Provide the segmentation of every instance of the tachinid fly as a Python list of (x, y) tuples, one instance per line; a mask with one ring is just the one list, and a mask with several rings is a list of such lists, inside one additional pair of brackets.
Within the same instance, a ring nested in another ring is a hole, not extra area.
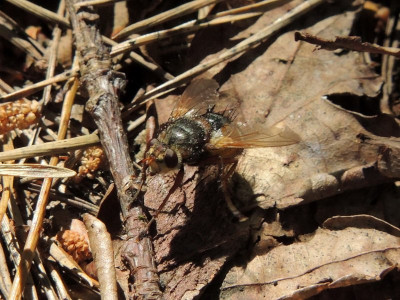
[(276, 128), (264, 129), (253, 129), (235, 122), (235, 114), (237, 107), (237, 100), (222, 92), (218, 93), (219, 84), (213, 79), (199, 79), (192, 82), (186, 89), (172, 112), (168, 121), (160, 127), (156, 136), (150, 142), (144, 161), (152, 173), (157, 173), (179, 168), (183, 163), (196, 164), (206, 159), (215, 158), (223, 159), (235, 157), (242, 150), (248, 148), (284, 146), (296, 143), (300, 140), (297, 135), (291, 131)]

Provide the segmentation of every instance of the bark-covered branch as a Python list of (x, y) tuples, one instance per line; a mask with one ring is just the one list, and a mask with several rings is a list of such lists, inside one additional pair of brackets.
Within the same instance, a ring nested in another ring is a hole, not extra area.
[(128, 235), (126, 246), (125, 257), (129, 257), (130, 267), (135, 278), (136, 294), (143, 298), (158, 298), (160, 294), (157, 274), (155, 270), (151, 240), (147, 237), (140, 237), (147, 229), (147, 225), (142, 208), (139, 201), (133, 201), (136, 190), (132, 181), (135, 175), (131, 160), (129, 156), (127, 138), (123, 128), (119, 106), (118, 95), (125, 85), (125, 74), (113, 71), (109, 51), (102, 43), (101, 36), (96, 26), (96, 22), (100, 17), (88, 6), (76, 10), (73, 4), (78, 1), (68, 0), (67, 4), (75, 39), (75, 43), (80, 64), (81, 83), (89, 99), (86, 105), (86, 110), (90, 113), (98, 127), (101, 142), (107, 156), (116, 187), (124, 218), (128, 220), (126, 228)]

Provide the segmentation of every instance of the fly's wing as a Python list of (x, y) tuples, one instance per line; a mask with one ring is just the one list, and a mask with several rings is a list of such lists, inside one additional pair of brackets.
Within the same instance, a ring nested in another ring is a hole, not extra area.
[(249, 148), (276, 147), (294, 144), (300, 141), (300, 137), (288, 128), (283, 128), (274, 127), (266, 129), (256, 129), (248, 128), (245, 126), (240, 126), (232, 123), (224, 126), (218, 134), (210, 140), (209, 147), (211, 149), (238, 148), (244, 149)]
[[(232, 91), (224, 91), (220, 92), (218, 101), (212, 106), (212, 112), (220, 114), (226, 117), (231, 121), (235, 119), (237, 121), (238, 119), (243, 120), (243, 116), (239, 113), (240, 102), (238, 98), (234, 97)], [(240, 116), (239, 118), (237, 117)]]
[(193, 114), (200, 115), (205, 113), (213, 107), (214, 103), (216, 103), (219, 97), (219, 93), (217, 91), (219, 87), (218, 83), (212, 79), (203, 79), (205, 78), (195, 80), (188, 86), (182, 95), (180, 99), (174, 108), (172, 112), (169, 120), (171, 121), (176, 119), (185, 115), (189, 115)]

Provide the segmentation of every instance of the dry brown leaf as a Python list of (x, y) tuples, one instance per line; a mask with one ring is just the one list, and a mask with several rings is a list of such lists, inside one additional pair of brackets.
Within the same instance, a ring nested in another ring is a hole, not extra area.
[[(266, 128), (278, 123), (283, 123), (301, 136), (302, 142), (297, 145), (279, 148), (268, 148), (249, 150), (242, 156), (237, 170), (251, 185), (254, 193), (264, 195), (258, 199), (259, 205), (264, 208), (276, 206), (282, 208), (317, 200), (351, 189), (378, 184), (386, 180), (385, 176), (366, 176), (365, 171), (379, 159), (381, 146), (398, 152), (399, 140), (382, 138), (373, 133), (379, 133), (371, 126), (372, 120), (359, 114), (350, 113), (325, 99), (331, 95), (348, 95), (373, 98), (379, 94), (382, 81), (369, 67), (362, 62), (362, 55), (352, 52), (338, 54), (326, 51), (313, 52), (313, 46), (303, 43), (293, 43), (293, 31), (280, 36), (269, 48), (241, 71), (232, 76), (227, 85), (234, 88), (242, 101), (243, 114), (249, 117), (249, 122), (264, 123)], [(336, 13), (305, 30), (321, 36), (334, 36), (348, 33), (356, 16), (355, 12)], [(380, 121), (379, 126), (389, 127), (393, 120)], [(394, 125), (395, 129), (385, 134), (398, 134), (398, 125)], [(371, 142), (362, 140), (362, 134), (367, 135)]]
[[(382, 151), (387, 148), (389, 153), (398, 153), (400, 148), (400, 140), (385, 138), (390, 135), (399, 136), (399, 127), (393, 119), (389, 118), (365, 116), (360, 113), (344, 109), (328, 100), (332, 98), (335, 102), (354, 101), (344, 107), (355, 107), (365, 105), (362, 101), (371, 101), (379, 95), (383, 81), (374, 71), (363, 62), (361, 53), (336, 53), (325, 51), (314, 52), (314, 46), (303, 43), (293, 43), (294, 32), (288, 32), (279, 36), (266, 50), (261, 47), (227, 65), (221, 64), (208, 71), (222, 84), (225, 77), (230, 76), (221, 89), (235, 90), (237, 98), (242, 100), (241, 110), (249, 124), (262, 124), (266, 128), (278, 124), (287, 126), (299, 134), (303, 140), (298, 145), (276, 148), (250, 149), (242, 156), (236, 171), (245, 179), (235, 189), (240, 193), (241, 185), (250, 185), (253, 193), (260, 196), (257, 200), (259, 206), (263, 208), (277, 207), (281, 209), (335, 195), (349, 189), (354, 189), (378, 184), (399, 176), (400, 164), (393, 154), (387, 159)], [(358, 13), (351, 9), (351, 5), (347, 2), (342, 8), (339, 4), (329, 11), (329, 16), (323, 17), (328, 12), (323, 8), (317, 13), (309, 15), (309, 23), (315, 24), (304, 30), (325, 37), (349, 34)], [(298, 2), (294, 1), (260, 17), (255, 24), (235, 37), (240, 38), (258, 31)], [(204, 44), (211, 48), (210, 43), (200, 39), (193, 42), (193, 48), (204, 49)], [(211, 59), (219, 53), (207, 57), (204, 61)], [(384, 134), (383, 140), (379, 135)], [(356, 100), (362, 98), (367, 100)]]
[[(381, 176), (370, 178), (360, 177), (381, 158), (380, 146), (389, 145), (391, 149), (398, 149), (397, 142), (372, 134), (369, 130), (377, 134), (376, 127), (370, 126), (372, 119), (333, 104), (323, 96), (348, 94), (360, 97), (373, 98), (379, 94), (382, 81), (362, 60), (358, 53), (334, 53), (325, 51), (313, 52), (313, 46), (294, 42), (292, 31), (280, 36), (267, 47), (261, 46), (231, 63), (218, 65), (208, 72), (223, 85), (222, 90), (231, 89), (242, 102), (241, 112), (250, 124), (261, 124), (266, 127), (282, 123), (301, 135), (302, 140), (299, 144), (287, 147), (247, 150), (240, 160), (233, 187), (235, 193), (248, 201), (254, 193), (264, 195), (256, 200), (262, 208), (276, 207), (280, 209), (332, 196), (346, 190), (379, 183), (388, 179)], [(199, 170), (195, 167), (185, 167), (182, 184), (171, 193), (163, 213), (156, 219), (157, 235), (154, 241), (155, 252), (161, 279), (165, 286), (164, 297), (168, 299), (190, 299), (199, 295), (221, 269), (224, 264), (244, 246), (248, 236), (249, 224), (231, 224), (220, 190), (216, 169)], [(290, 273), (294, 258), (285, 256), (284, 250), (292, 246), (274, 248), (275, 260), (290, 261), (284, 273), (270, 280), (263, 277), (263, 282), (272, 282), (259, 285), (258, 275), (250, 275), (241, 297), (259, 299), (256, 290), (280, 290), (270, 297), (275, 299), (279, 295), (302, 297), (310, 296), (330, 287), (370, 280), (370, 274), (358, 273), (348, 266), (348, 273), (329, 270), (331, 261), (322, 267), (322, 261), (316, 261), (316, 269), (312, 276), (320, 276), (314, 281), (307, 277), (312, 266), (304, 264), (303, 270)], [(348, 34), (357, 14), (352, 10), (343, 12), (343, 8), (337, 6), (328, 12), (323, 10), (310, 15), (308, 23), (312, 25), (306, 31), (325, 37)], [(173, 187), (177, 174), (170, 174), (153, 176), (148, 182), (145, 205), (156, 210)], [(269, 233), (261, 237), (260, 245), (254, 249), (262, 259), (277, 242), (274, 237), (297, 235), (296, 229), (291, 226), (284, 228), (277, 216), (274, 222), (261, 227)], [(387, 263), (371, 272), (375, 281), (380, 272), (393, 267), (394, 263), (388, 257), (393, 254), (383, 248), (355, 259), (360, 265), (367, 263), (369, 256), (385, 257)], [(263, 16), (242, 35), (259, 30), (298, 2), (294, 1)], [(216, 37), (199, 34), (193, 42), (193, 48), (204, 49)], [(328, 239), (327, 231), (319, 230), (314, 238), (315, 250), (325, 249), (324, 238)], [(288, 279), (275, 288), (273, 282), (282, 277), (293, 277), (292, 282)], [(162, 116), (166, 119), (166, 103), (161, 102), (158, 107)], [(367, 143), (360, 137), (360, 133), (371, 138), (373, 142)], [(303, 283), (299, 289), (295, 279), (302, 276)], [(262, 264), (262, 268), (269, 270), (277, 267)], [(230, 290), (225, 290), (223, 295), (229, 298)], [(298, 243), (294, 247), (303, 248), (305, 243)], [(278, 270), (286, 266), (279, 261)], [(211, 59), (219, 53), (208, 56), (205, 60)], [(241, 272), (239, 267), (229, 273)], [(196, 62), (196, 50), (191, 55)], [(389, 163), (389, 170), (397, 170)], [(340, 236), (345, 231), (333, 233)], [(292, 221), (299, 217), (294, 213)], [(397, 243), (397, 238), (389, 236)]]
[(263, 255), (257, 255), (244, 267), (233, 267), (227, 275), (223, 284), (221, 299), (243, 299), (244, 295), (248, 299), (284, 299), (293, 297), (298, 298), (310, 297), (319, 293), (323, 290), (379, 280), (389, 271), (396, 267), (400, 260), (400, 238), (374, 229), (362, 229), (351, 227), (336, 232), (325, 229), (318, 229), (311, 239), (286, 246), (282, 245)]

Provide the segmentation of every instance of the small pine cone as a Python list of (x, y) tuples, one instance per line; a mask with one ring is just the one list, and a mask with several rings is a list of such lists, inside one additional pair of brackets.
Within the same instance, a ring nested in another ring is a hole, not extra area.
[(40, 115), (39, 107), (39, 103), (36, 101), (20, 100), (16, 100), (18, 101), (0, 104), (0, 134), (4, 134), (16, 128), (24, 129), (35, 123), (38, 119)]
[(79, 264), (91, 259), (92, 255), (88, 243), (83, 235), (75, 231), (70, 230), (66, 230), (61, 232), (57, 234), (57, 239), (60, 243), (63, 249), (74, 258), (75, 261)]
[(90, 147), (85, 150), (81, 159), (81, 165), (78, 170), (78, 173), (75, 178), (76, 182), (81, 182), (82, 178), (86, 176), (90, 178), (93, 177), (93, 173), (94, 173), (100, 168), (105, 165), (104, 164), (105, 160), (105, 155), (103, 149), (99, 146), (92, 146), (94, 147)]

